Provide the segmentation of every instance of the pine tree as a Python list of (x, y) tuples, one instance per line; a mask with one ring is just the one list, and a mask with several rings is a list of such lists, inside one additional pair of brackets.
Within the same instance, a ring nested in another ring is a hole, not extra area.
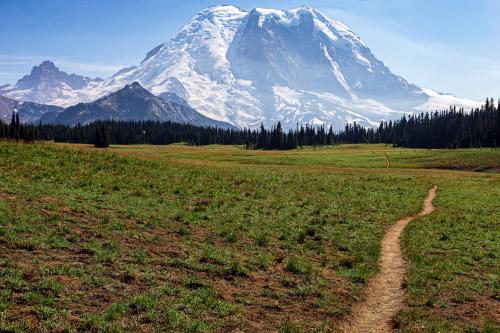
[(267, 133), (265, 129), (263, 124), (261, 124), (260, 130), (258, 135), (258, 139), (256, 147), (258, 149), (266, 148), (268, 146), (267, 143)]
[(494, 128), (495, 138), (495, 142), (494, 146), (496, 147), (500, 146), (500, 100), (499, 98), (498, 105), (496, 111), (495, 124)]
[(109, 130), (108, 129), (105, 125), (101, 125), (97, 127), (96, 128), (95, 139), (94, 143), (95, 147), (100, 148), (105, 148), (109, 147), (111, 139)]
[(11, 121), (9, 127), (9, 137), (10, 139), (14, 139), (16, 136), (16, 116), (14, 111), (12, 114)]

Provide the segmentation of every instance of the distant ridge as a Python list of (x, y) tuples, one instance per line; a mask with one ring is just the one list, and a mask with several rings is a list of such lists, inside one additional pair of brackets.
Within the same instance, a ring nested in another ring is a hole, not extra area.
[(46, 114), (57, 114), (61, 113), (64, 109), (60, 107), (56, 106), (40, 104), (31, 102), (20, 102), (0, 95), (0, 121), (6, 123), (10, 123), (11, 119), (13, 113), (19, 113), (20, 119), (23, 123), (35, 123), (41, 120), (42, 117)]
[[(164, 99), (160, 97), (155, 96), (145, 89), (138, 83), (134, 82), (115, 92), (90, 103), (80, 103), (67, 109), (49, 121), (45, 118), (44, 122), (50, 122), (70, 125), (91, 123), (100, 120), (110, 120), (133, 121), (146, 120), (169, 121), (179, 123), (191, 124), (199, 126), (207, 126), (223, 128), (233, 128), (234, 126), (226, 123), (210, 119), (200, 114), (180, 99), (176, 101)], [(174, 95), (168, 95), (173, 99)]]

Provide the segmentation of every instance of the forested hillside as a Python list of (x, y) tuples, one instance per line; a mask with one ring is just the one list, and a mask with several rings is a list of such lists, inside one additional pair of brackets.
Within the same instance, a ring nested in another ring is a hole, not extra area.
[(132, 122), (122, 121), (106, 121), (74, 126), (58, 125), (22, 125), (17, 114), (13, 114), (10, 125), (0, 123), (0, 137), (24, 141), (43, 140), (54, 140), (58, 142), (81, 143), (94, 143), (106, 137), (104, 145), (97, 143), (100, 147), (109, 144), (170, 144), (180, 142), (187, 142), (192, 145), (226, 144), (233, 145), (243, 145), (250, 149), (292, 149), (305, 146), (322, 146), (346, 143), (386, 143), (401, 147), (424, 148), (454, 148), (497, 147), (500, 143), (500, 103), (496, 105), (493, 99), (487, 99), (483, 106), (469, 112), (453, 107), (445, 111), (406, 116), (397, 121), (382, 122), (378, 128), (366, 128), (356, 123), (348, 125), (341, 131), (335, 132), (332, 127), (320, 126), (297, 126), (296, 130), (285, 132), (280, 123), (269, 130), (263, 126), (258, 130), (241, 129), (242, 130), (205, 127), (169, 122), (147, 121)]

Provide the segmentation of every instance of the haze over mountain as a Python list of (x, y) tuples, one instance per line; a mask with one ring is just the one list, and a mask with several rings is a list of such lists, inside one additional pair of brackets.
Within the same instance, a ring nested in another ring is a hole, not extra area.
[(191, 124), (199, 126), (226, 128), (233, 128), (230, 124), (210, 119), (202, 115), (192, 108), (187, 105), (174, 102), (155, 96), (146, 90), (138, 83), (136, 82), (126, 86), (118, 91), (90, 103), (80, 103), (74, 106), (68, 108), (63, 112), (56, 115), (48, 113), (42, 118), (42, 122), (47, 123), (55, 123), (71, 125), (90, 123), (99, 120), (116, 120), (127, 121), (148, 120), (169, 121), (179, 123)]
[(339, 128), (354, 121), (367, 126), (374, 125), (383, 120), (399, 118), (404, 112), (427, 111), (446, 108), (452, 104), (470, 108), (479, 104), (473, 101), (459, 98), (419, 87), (394, 74), (377, 58), (360, 38), (344, 24), (330, 19), (317, 10), (306, 6), (291, 10), (255, 9), (248, 12), (234, 6), (215, 6), (202, 11), (184, 26), (171, 40), (152, 49), (139, 65), (123, 69), (108, 79), (101, 81), (82, 78), (74, 85), (64, 76), (49, 74), (50, 79), (38, 79), (38, 72), (54, 73), (53, 68), (45, 63), (46, 71), (35, 70), (15, 85), (0, 89), (0, 93), (9, 97), (65, 106), (92, 101), (122, 88), (127, 84), (137, 82), (156, 95), (174, 94), (184, 100), (205, 116), (243, 127), (256, 127), (263, 123), (268, 127), (281, 120), (285, 128), (293, 128), (298, 123), (325, 124)]

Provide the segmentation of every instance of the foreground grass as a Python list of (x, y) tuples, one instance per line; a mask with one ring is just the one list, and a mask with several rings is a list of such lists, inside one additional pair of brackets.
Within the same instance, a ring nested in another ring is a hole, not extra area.
[[(410, 262), (408, 285), (410, 309), (398, 316), (397, 321), (404, 331), (434, 331), (442, 327), (456, 329), (476, 329), (497, 323), (494, 312), (480, 308), (465, 324), (456, 318), (462, 308), (447, 306), (456, 300), (441, 293), (474, 282), (482, 292), (470, 304), (487, 301), (489, 306), (498, 309), (498, 286), (490, 282), (497, 278), (498, 258), (488, 253), (499, 253), (490, 245), (499, 228), (494, 206), (498, 201), (498, 175), (424, 170), (428, 167), (444, 168), (458, 157), (468, 169), (495, 170), (498, 165), (498, 152), (493, 150), (465, 150), (458, 156), (431, 151), (395, 150), (385, 146), (355, 146), (286, 152), (252, 152), (221, 146), (197, 148), (176, 145), (164, 147), (114, 147), (105, 153), (48, 146), (0, 143), (0, 287), (0, 328), (22, 331), (59, 331), (64, 329), (86, 331), (174, 331), (197, 332), (220, 331), (330, 331), (358, 300), (367, 280), (375, 273), (380, 241), (386, 227), (402, 216), (417, 213), (430, 185), (437, 183), (440, 187), (437, 215), (413, 224), (405, 239), (406, 252)], [(433, 280), (427, 273), (429, 263), (418, 259), (434, 246), (435, 218), (448, 219), (453, 247), (433, 256), (446, 279)], [(456, 253), (474, 247), (490, 265), (476, 261), (464, 268), (455, 263)], [(490, 204), (478, 205), (482, 198), (465, 199), (479, 187)], [(387, 154), (391, 161), (391, 169), (385, 169)], [(458, 268), (469, 275), (450, 274)], [(475, 232), (474, 237), (462, 232), (463, 228)], [(438, 316), (445, 316), (447, 322), (441, 326)], [(467, 184), (457, 177), (467, 177)], [(474, 223), (482, 220), (480, 229)]]

